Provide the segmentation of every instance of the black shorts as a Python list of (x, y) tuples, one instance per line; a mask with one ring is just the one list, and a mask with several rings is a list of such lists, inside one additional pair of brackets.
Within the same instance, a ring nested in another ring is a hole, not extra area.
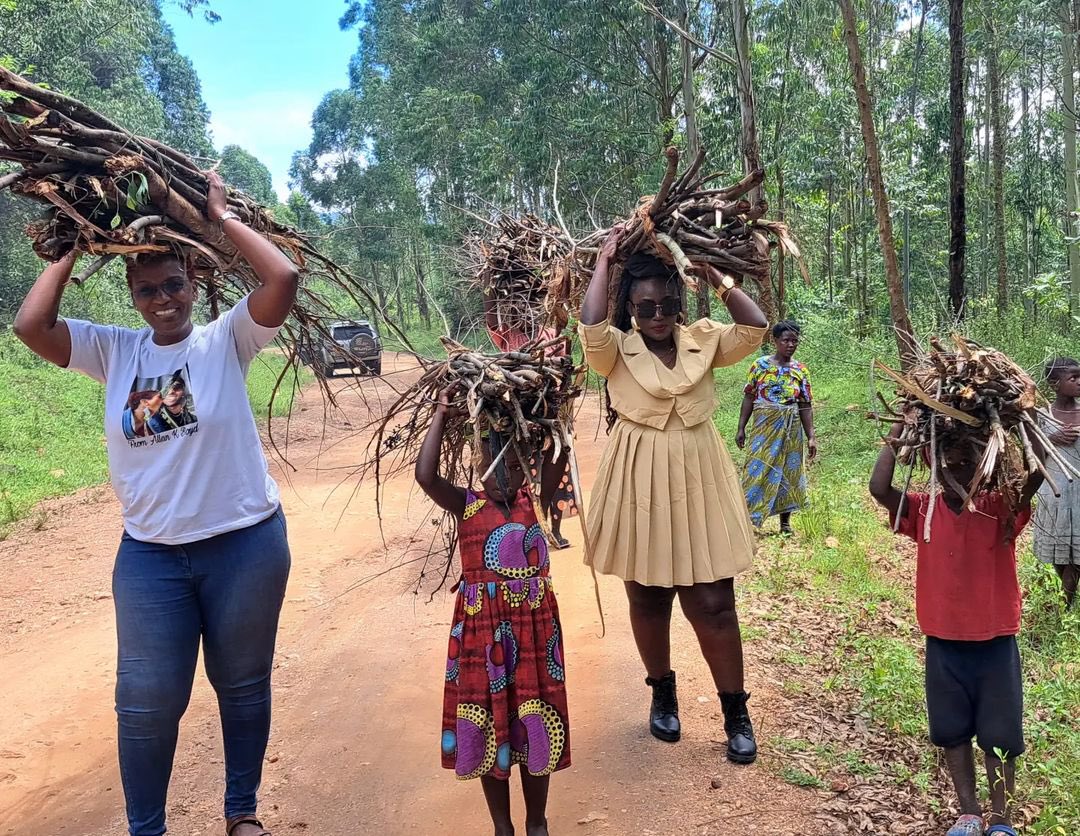
[(1011, 758), (1024, 753), (1022, 671), (1016, 636), (1004, 636), (987, 641), (950, 641), (928, 636), (926, 654), (926, 694), (931, 742), (946, 749), (968, 743), (974, 738), (984, 752), (995, 754), (999, 751)]

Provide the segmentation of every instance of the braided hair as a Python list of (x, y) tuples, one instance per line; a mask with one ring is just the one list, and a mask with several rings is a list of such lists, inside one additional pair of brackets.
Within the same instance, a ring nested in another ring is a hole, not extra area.
[[(489, 461), (494, 461), (499, 455), (510, 439), (498, 430), (490, 429), (487, 436), (487, 454)], [(497, 487), (505, 499), (509, 500), (509, 476), (505, 456), (495, 468), (494, 474)]]
[[(677, 298), (683, 300), (683, 284), (677, 270), (653, 255), (642, 252), (637, 252), (628, 257), (624, 265), (620, 276), (613, 309), (609, 312), (612, 326), (625, 333), (631, 330), (630, 298), (635, 286), (642, 281), (657, 279), (665, 282)], [(618, 415), (612, 406), (608, 389), (608, 383), (606, 378), (602, 384), (606, 413), (606, 430), (609, 435), (618, 419)]]

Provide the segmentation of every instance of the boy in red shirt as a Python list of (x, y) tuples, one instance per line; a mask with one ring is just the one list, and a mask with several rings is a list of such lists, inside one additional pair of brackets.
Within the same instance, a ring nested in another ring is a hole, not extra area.
[(1016, 571), (1015, 538), (1030, 519), (1031, 499), (1043, 480), (1040, 474), (1032, 475), (1023, 489), (1019, 513), (1010, 521), (1006, 500), (1000, 492), (985, 492), (972, 499), (973, 508), (964, 508), (963, 497), (954, 487), (970, 485), (980, 457), (967, 440), (943, 439), (940, 444), (941, 467), (948, 474), (934, 510), (929, 543), (923, 537), (929, 502), (927, 494), (904, 494), (892, 485), (896, 460), (893, 446), (903, 427), (897, 423), (879, 457), (870, 480), (871, 496), (887, 509), (894, 523), (899, 515), (898, 531), (917, 542), (916, 607), (920, 628), (926, 636), (926, 695), (931, 742), (944, 749), (946, 763), (958, 797), (962, 815), (946, 836), (984, 836), (984, 822), (977, 794), (973, 737), (984, 753), (991, 798), (991, 813), (985, 834), (1017, 835), (1011, 825), (1009, 805), (1015, 791), (1015, 758), (1024, 752), (1021, 666), (1016, 637), (1020, 627), (1021, 595)]

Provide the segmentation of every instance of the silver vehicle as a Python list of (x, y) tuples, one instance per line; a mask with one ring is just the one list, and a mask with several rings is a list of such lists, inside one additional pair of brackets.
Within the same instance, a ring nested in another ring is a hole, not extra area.
[(328, 329), (333, 339), (320, 336), (305, 354), (304, 361), (313, 368), (316, 373), (329, 378), (339, 369), (358, 369), (375, 376), (381, 375), (382, 361), (382, 341), (373, 323), (365, 320), (333, 322)]

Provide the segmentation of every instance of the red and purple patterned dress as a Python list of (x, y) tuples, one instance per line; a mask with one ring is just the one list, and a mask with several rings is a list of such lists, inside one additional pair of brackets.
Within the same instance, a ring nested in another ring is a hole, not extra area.
[(526, 489), (516, 496), (509, 518), (482, 494), (467, 493), (465, 513), (458, 532), (462, 571), (449, 643), (443, 713), (442, 766), (455, 771), (459, 780), (488, 776), (507, 779), (513, 763), (540, 777), (571, 765), (563, 648), (557, 605), (549, 572), (548, 548)]

